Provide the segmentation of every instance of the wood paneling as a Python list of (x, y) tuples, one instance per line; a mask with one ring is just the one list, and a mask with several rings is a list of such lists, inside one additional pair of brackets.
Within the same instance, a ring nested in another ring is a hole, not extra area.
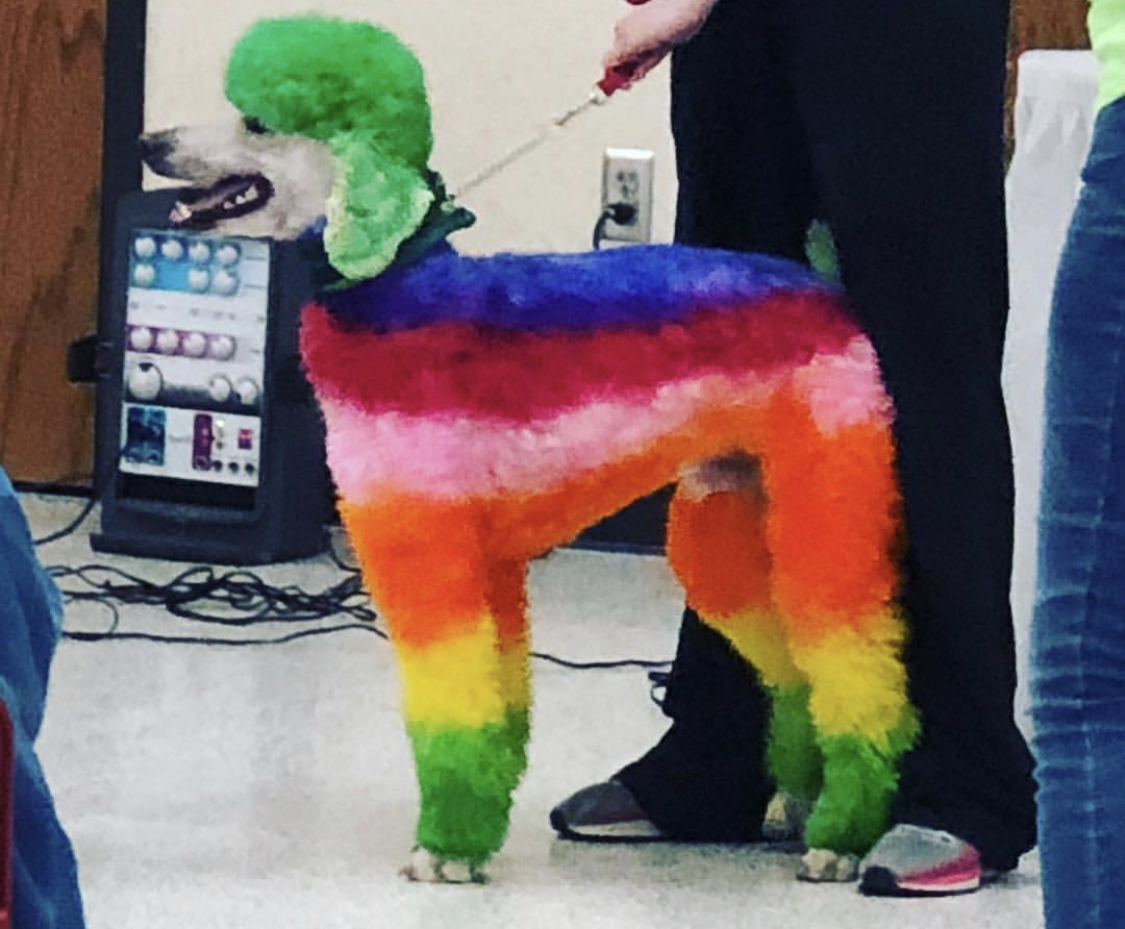
[(90, 474), (93, 445), (93, 399), (89, 390), (66, 383), (65, 350), (70, 340), (96, 327), (99, 207), (98, 190), (101, 166), (105, 0), (0, 0), (0, 345), (0, 460), (15, 479), (52, 480)]
[(1085, 26), (1089, 0), (1014, 0), (1012, 10), (1013, 54), (1017, 56), (1024, 50), (1035, 48), (1086, 48), (1089, 42)]

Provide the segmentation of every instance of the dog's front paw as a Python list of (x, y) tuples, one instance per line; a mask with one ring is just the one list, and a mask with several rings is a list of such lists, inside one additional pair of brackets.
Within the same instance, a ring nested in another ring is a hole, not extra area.
[(813, 882), (846, 882), (855, 880), (858, 875), (858, 859), (855, 855), (841, 854), (825, 849), (811, 849), (803, 855), (798, 872), (798, 879)]
[(399, 873), (408, 880), (416, 882), (460, 884), (486, 882), (486, 877), (482, 869), (477, 865), (459, 860), (442, 858), (421, 847), (416, 847), (412, 852), (409, 863)]

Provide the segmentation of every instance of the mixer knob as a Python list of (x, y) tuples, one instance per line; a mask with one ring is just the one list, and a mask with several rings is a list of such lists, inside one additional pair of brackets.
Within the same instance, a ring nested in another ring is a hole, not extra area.
[(150, 401), (159, 396), (163, 383), (162, 375), (159, 369), (153, 364), (149, 362), (142, 362), (130, 370), (127, 376), (127, 387), (131, 395), (139, 400)]
[(224, 403), (230, 398), (233, 389), (230, 381), (227, 377), (220, 375), (216, 375), (211, 378), (208, 385), (208, 392), (211, 399), (217, 403)]
[(191, 289), (198, 293), (205, 292), (209, 287), (211, 278), (208, 271), (196, 268), (193, 268), (188, 274), (188, 283)]
[(260, 389), (257, 383), (253, 380), (249, 378), (242, 378), (236, 383), (235, 390), (241, 404), (248, 406), (255, 404), (259, 398), (260, 394)]
[(146, 352), (150, 350), (154, 342), (155, 338), (152, 329), (142, 326), (132, 327), (129, 332), (128, 337), (128, 344), (131, 349), (140, 352)]
[(157, 246), (155, 239), (150, 236), (144, 236), (136, 239), (134, 246), (134, 251), (137, 256), (143, 259), (147, 259), (152, 257), (156, 254)]
[(238, 262), (240, 257), (240, 251), (237, 246), (228, 243), (221, 246), (216, 253), (216, 257), (220, 264), (227, 267), (232, 266)]
[(193, 331), (184, 336), (182, 343), (183, 350), (186, 355), (193, 357), (200, 357), (205, 354), (207, 347), (207, 340), (204, 334), (196, 331)]
[(213, 289), (218, 293), (224, 295), (232, 295), (237, 291), (238, 285), (238, 280), (237, 276), (227, 271), (219, 270), (214, 277)]
[(159, 331), (156, 337), (156, 346), (158, 353), (170, 355), (176, 353), (180, 346), (180, 335), (178, 331), (174, 329), (167, 328)]
[(183, 244), (178, 239), (168, 239), (161, 245), (161, 253), (164, 258), (170, 261), (180, 261), (183, 257), (185, 252)]
[(210, 356), (219, 360), (228, 360), (234, 355), (235, 349), (235, 340), (229, 336), (223, 335), (213, 336), (210, 342), (209, 351)]
[(204, 264), (210, 261), (211, 255), (211, 248), (205, 243), (200, 241), (196, 241), (189, 247), (189, 256), (192, 262), (196, 264)]
[(150, 287), (156, 282), (156, 270), (153, 265), (145, 263), (140, 263), (134, 268), (133, 275), (133, 283), (140, 287)]

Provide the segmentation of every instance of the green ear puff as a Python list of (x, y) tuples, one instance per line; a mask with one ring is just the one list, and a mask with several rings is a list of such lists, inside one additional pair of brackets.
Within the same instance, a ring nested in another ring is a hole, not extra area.
[(415, 231), (426, 215), (435, 197), (422, 175), (403, 161), (386, 155), (369, 140), (348, 139), (333, 140), (332, 147), (337, 157), (337, 175), (327, 206), (327, 225), (324, 235), (324, 245), (331, 265), (346, 278), (360, 280), (375, 276), (391, 264), (401, 243)]

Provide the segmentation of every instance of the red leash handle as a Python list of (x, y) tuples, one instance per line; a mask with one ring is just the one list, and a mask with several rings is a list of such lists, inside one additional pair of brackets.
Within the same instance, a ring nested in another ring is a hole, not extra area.
[[(638, 63), (628, 62), (606, 69), (602, 79), (595, 84), (607, 98), (632, 82)], [(631, 5), (637, 6), (645, 4), (649, 0), (625, 0)]]
[(636, 66), (628, 63), (605, 69), (604, 75), (596, 84), (599, 90), (608, 97), (629, 84), (632, 79)]

